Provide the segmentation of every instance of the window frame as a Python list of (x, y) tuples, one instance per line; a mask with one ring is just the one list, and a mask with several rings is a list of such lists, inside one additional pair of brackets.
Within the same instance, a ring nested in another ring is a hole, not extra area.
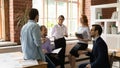
[[(75, 34), (73, 32), (70, 32), (70, 28), (69, 30), (70, 26), (69, 21), (74, 19), (75, 20), (76, 19), (77, 22), (75, 22), (79, 25), (77, 25), (75, 30), (77, 30), (78, 26), (80, 25), (79, 22), (80, 22), (79, 19), (80, 16), (83, 12), (83, 0), (75, 0), (77, 1), (73, 0), (74, 1), (70, 0), (51, 0), (55, 2), (55, 18), (49, 18), (48, 15), (49, 10), (48, 10), (49, 8), (48, 3), (46, 7), (45, 5), (47, 4), (44, 2), (48, 0), (41, 0), (42, 2), (41, 1), (42, 5), (42, 9), (43, 9), (41, 14), (42, 14), (40, 18), (38, 19), (42, 21), (37, 24), (41, 25), (45, 25), (47, 28), (48, 26), (48, 33), (51, 33), (49, 31), (51, 31), (51, 28), (49, 30), (49, 25), (46, 25), (46, 22), (48, 23), (49, 21), (49, 19), (53, 19), (55, 22), (55, 19), (57, 23), (57, 19), (59, 15), (57, 14), (58, 8), (58, 4), (59, 2), (63, 2), (67, 4), (66, 6), (67, 8), (66, 13), (67, 13), (65, 17), (66, 23), (62, 23), (65, 24), (67, 26), (69, 34), (69, 36), (75, 36), (73, 34)], [(77, 18), (72, 18), (73, 17), (69, 18), (69, 3), (72, 4), (77, 4)], [(51, 24), (52, 26), (51, 27), (53, 27), (53, 25), (57, 24), (55, 23)], [(45, 14), (48, 16), (46, 17), (45, 18)], [(52, 34), (48, 34), (49, 36)], [(73, 33), (72, 35), (71, 33), (72, 33)], [(66, 16), (67, 16), (67, 17), (66, 18)], [(46, 12), (46, 13), (45, 13), (45, 12)]]

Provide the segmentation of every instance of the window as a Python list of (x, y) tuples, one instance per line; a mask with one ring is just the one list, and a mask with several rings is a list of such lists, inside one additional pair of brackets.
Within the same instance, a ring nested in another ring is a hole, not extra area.
[(63, 24), (67, 26), (68, 30), (68, 34), (71, 36), (73, 36), (75, 32), (77, 29), (79, 20), (79, 16), (81, 12), (80, 13), (79, 3), (80, 5), (79, 1), (82, 2), (79, 0), (33, 0), (33, 8), (37, 8), (39, 12), (40, 15), (38, 24), (41, 25), (45, 25), (48, 29), (48, 36), (52, 35), (51, 34), (51, 30), (56, 23), (57, 25), (57, 19), (59, 15), (63, 15), (65, 16), (65, 20)]

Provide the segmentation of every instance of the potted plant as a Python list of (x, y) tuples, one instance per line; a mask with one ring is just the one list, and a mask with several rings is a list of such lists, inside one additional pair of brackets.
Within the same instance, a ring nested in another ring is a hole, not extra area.
[(28, 20), (28, 15), (31, 7), (27, 4), (25, 4), (26, 7), (18, 12), (18, 13), (15, 14), (15, 20), (16, 24), (15, 29), (15, 35), (18, 39), (17, 38), (17, 43), (20, 44), (20, 38), (19, 40), (20, 36), (20, 33), (22, 26), (26, 24)]
[(23, 12), (16, 14), (16, 18), (15, 16), (17, 24), (17, 28), (21, 28), (26, 22), (27, 24), (28, 19), (29, 7), (27, 4), (26, 6), (23, 11)]

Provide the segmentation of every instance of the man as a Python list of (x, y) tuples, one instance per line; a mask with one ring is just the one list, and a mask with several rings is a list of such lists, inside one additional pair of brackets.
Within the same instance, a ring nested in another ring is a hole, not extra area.
[(31, 9), (29, 13), (29, 19), (27, 23), (22, 27), (21, 32), (21, 40), (22, 50), (24, 57), (24, 59), (29, 60), (29, 59), (41, 61), (45, 61), (45, 57), (42, 51), (41, 44), (41, 38), (40, 40), (41, 37), (39, 31), (40, 33), (40, 28), (38, 24), (37, 24), (39, 16), (38, 11), (37, 9)]
[(64, 37), (68, 37), (67, 28), (64, 24), (63, 26), (64, 19), (65, 19), (63, 15), (60, 15), (58, 18), (58, 24), (55, 25), (52, 30), (52, 34), (51, 32), (52, 36), (56, 39), (54, 41), (55, 45), (55, 49), (60, 48), (62, 48), (62, 50), (60, 51), (58, 55), (60, 59), (60, 64), (61, 68), (66, 68), (64, 67), (65, 59), (65, 55), (66, 45), (66, 41)]
[(102, 32), (102, 29), (100, 25), (96, 24), (92, 25), (91, 33), (91, 37), (95, 38), (94, 39), (93, 48), (91, 52), (90, 51), (86, 54), (90, 56), (90, 63), (86, 63), (82, 64), (79, 65), (79, 68), (110, 68), (109, 60), (108, 55), (108, 49), (106, 44), (104, 40), (100, 37)]
[(43, 44), (42, 45), (42, 49), (44, 53), (51, 53), (52, 52), (52, 48), (51, 44), (50, 39), (46, 37), (47, 35), (47, 30), (46, 26), (42, 25), (41, 24), (40, 29), (41, 33), (40, 31), (41, 35), (41, 40)]
[(46, 60), (48, 63), (48, 68), (55, 68), (58, 64), (59, 66), (59, 59), (57, 54), (53, 53), (51, 53), (53, 48), (52, 48), (51, 44), (50, 39), (46, 37), (47, 35), (47, 30), (46, 26), (42, 25), (40, 26), (41, 34), (41, 39), (43, 43), (42, 45), (42, 49), (46, 56)]

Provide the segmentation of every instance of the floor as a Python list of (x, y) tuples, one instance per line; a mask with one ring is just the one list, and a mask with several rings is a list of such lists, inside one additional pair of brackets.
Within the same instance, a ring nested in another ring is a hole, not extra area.
[[(1, 47), (8, 46), (13, 46), (18, 44), (16, 43), (15, 43), (7, 41), (3, 42), (5, 41), (0, 41), (0, 45)], [(78, 68), (78, 65), (82, 63), (89, 62), (88, 58), (87, 60), (83, 60), (78, 62), (76, 62), (76, 68)], [(111, 68), (120, 68), (119, 66), (120, 66), (119, 62), (113, 62), (113, 67)], [(70, 50), (73, 46), (74, 45), (70, 45), (66, 47), (66, 51), (67, 49), (66, 54), (68, 54)], [(65, 63), (65, 68), (70, 68), (70, 64), (68, 62), (66, 65)], [(61, 68), (59, 66), (56, 68)], [(67, 57), (66, 60), (68, 60)]]
[[(89, 62), (89, 60), (86, 60), (82, 61), (76, 62), (76, 67), (74, 68), (78, 68), (78, 66), (82, 63)], [(71, 68), (69, 63), (67, 64), (65, 64), (65, 68)]]
[[(81, 63), (85, 63), (90, 61), (87, 59), (88, 60), (78, 61), (76, 63), (76, 67), (74, 68), (78, 68), (78, 67)], [(67, 63), (66, 65), (65, 63), (65, 68), (71, 68), (69, 63)], [(55, 67), (58, 68), (60, 68), (60, 66)], [(67, 59), (67, 58), (66, 57), (66, 59)]]
[[(76, 67), (74, 68), (78, 68), (79, 64), (87, 62), (89, 62), (89, 60), (83, 60), (85, 61), (80, 61), (76, 63)], [(120, 68), (119, 66), (119, 62), (114, 62), (112, 68)], [(70, 64), (65, 64), (65, 68), (70, 68)], [(61, 68), (59, 66), (56, 68)]]

